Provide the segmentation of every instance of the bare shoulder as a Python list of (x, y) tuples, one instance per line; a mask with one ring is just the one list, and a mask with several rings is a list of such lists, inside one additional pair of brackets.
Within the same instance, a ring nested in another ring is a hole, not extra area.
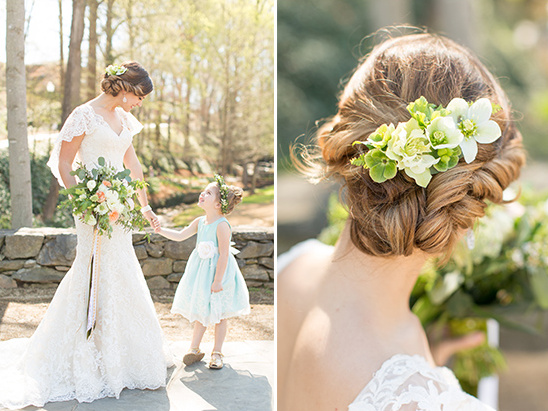
[(311, 292), (321, 279), (321, 277), (325, 274), (325, 270), (331, 259), (331, 251), (328, 246), (321, 245), (317, 246), (307, 247), (305, 251), (301, 253), (282, 269), (278, 274), (277, 281), (278, 295), (286, 291), (291, 295), (298, 293), (307, 293)]

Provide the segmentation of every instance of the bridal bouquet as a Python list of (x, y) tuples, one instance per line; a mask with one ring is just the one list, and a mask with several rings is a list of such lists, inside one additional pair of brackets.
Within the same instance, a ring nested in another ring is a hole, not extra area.
[(140, 207), (137, 199), (136, 190), (146, 187), (145, 181), (131, 180), (129, 168), (118, 172), (113, 166), (106, 164), (104, 157), (98, 157), (98, 167), (89, 170), (81, 164), (70, 174), (78, 177), (79, 183), (72, 187), (61, 191), (69, 197), (59, 206), (70, 207), (73, 214), (86, 224), (96, 227), (99, 235), (107, 235), (110, 239), (114, 224), (119, 224), (128, 230), (135, 229), (142, 230), (147, 225), (147, 221), (140, 212)]
[[(503, 327), (515, 329), (530, 334), (538, 334), (541, 328), (533, 323), (541, 324), (543, 315), (548, 311), (548, 203), (548, 195), (524, 190), (518, 201), (504, 207), (496, 206), (487, 208), (486, 216), (479, 220), (474, 230), (475, 240), (471, 250), (465, 238), (456, 247), (449, 262), (442, 268), (433, 260), (426, 264), (412, 292), (410, 305), (432, 337), (448, 333), (445, 337), (455, 337), (475, 331), (486, 331), (486, 319), (493, 318)], [(505, 361), (501, 351), (485, 343), (478, 347), (460, 352), (455, 356), (452, 367), (463, 388), (469, 392), (474, 393), (480, 378), (505, 370)], [(328, 215), (329, 227), (323, 230), (318, 239), (328, 244), (334, 244), (345, 224), (348, 214), (335, 195), (330, 198)], [(509, 198), (516, 197), (512, 192), (506, 192)]]

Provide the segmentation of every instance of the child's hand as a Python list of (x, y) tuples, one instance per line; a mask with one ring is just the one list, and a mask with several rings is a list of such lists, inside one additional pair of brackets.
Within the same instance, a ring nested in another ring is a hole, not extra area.
[(216, 293), (221, 291), (223, 290), (221, 282), (214, 281), (212, 285), (211, 290), (212, 293)]
[(159, 221), (157, 221), (153, 224), (154, 232), (159, 234), (162, 229), (161, 225)]

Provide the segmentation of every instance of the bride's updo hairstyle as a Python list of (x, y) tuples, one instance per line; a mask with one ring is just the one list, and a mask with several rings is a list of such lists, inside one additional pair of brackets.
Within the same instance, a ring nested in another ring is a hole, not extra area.
[(153, 91), (153, 83), (144, 67), (137, 62), (133, 61), (129, 61), (121, 64), (120, 67), (124, 67), (128, 69), (123, 74), (117, 75), (110, 74), (105, 72), (104, 76), (100, 84), (101, 89), (104, 93), (116, 96), (122, 91), (134, 93), (137, 96), (145, 96), (149, 94)]
[[(496, 203), (503, 203), (503, 190), (518, 177), (525, 160), (521, 135), (514, 124), (508, 99), (497, 81), (476, 56), (465, 48), (446, 38), (426, 33), (390, 38), (377, 46), (358, 67), (343, 91), (338, 106), (338, 114), (319, 129), (317, 135), (318, 153), (304, 151), (301, 165), (311, 177), (328, 178), (332, 176), (341, 177), (343, 184), (342, 195), (349, 212), (351, 239), (358, 249), (372, 256), (408, 256), (418, 249), (427, 253), (448, 255), (464, 231), (472, 227), (476, 219), (483, 216), (487, 200)], [(490, 144), (478, 144), (477, 158), (468, 165), (462, 157), (456, 167), (434, 175), (426, 188), (421, 187), (403, 172), (398, 172), (395, 177), (382, 183), (376, 183), (370, 178), (368, 170), (350, 164), (350, 160), (366, 148), (362, 145), (351, 146), (354, 141), (363, 141), (382, 124), (405, 122), (411, 118), (406, 106), (423, 95), (429, 103), (446, 107), (451, 100), (458, 97), (471, 103), (484, 97), (503, 108), (491, 117), (501, 127), (502, 137)]]

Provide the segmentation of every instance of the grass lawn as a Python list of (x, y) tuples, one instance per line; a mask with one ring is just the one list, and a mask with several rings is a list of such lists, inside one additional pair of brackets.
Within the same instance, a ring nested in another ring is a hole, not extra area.
[(266, 204), (274, 201), (274, 185), (261, 188), (255, 190), (255, 194), (247, 196), (242, 199), (242, 203), (247, 204)]
[[(242, 204), (268, 204), (274, 202), (274, 185), (270, 185), (256, 190), (254, 195), (245, 196), (242, 200)], [(183, 227), (189, 225), (195, 218), (204, 214), (203, 210), (195, 204), (187, 208), (181, 213), (177, 215), (173, 218), (173, 222), (176, 227)]]

